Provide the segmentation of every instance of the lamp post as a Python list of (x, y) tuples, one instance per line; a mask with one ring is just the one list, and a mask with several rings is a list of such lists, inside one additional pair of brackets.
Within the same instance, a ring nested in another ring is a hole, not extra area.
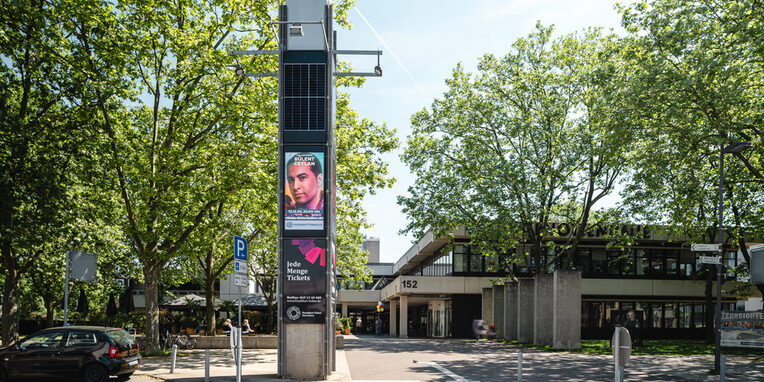
[(746, 142), (733, 142), (725, 147), (724, 143), (720, 143), (719, 189), (718, 220), (718, 232), (719, 258), (716, 266), (717, 274), (717, 281), (715, 323), (715, 358), (714, 369), (717, 373), (720, 369), (720, 343), (721, 313), (722, 273), (723, 267), (722, 263), (724, 251), (723, 244), (723, 196), (724, 174), (724, 153), (739, 153), (753, 146)]

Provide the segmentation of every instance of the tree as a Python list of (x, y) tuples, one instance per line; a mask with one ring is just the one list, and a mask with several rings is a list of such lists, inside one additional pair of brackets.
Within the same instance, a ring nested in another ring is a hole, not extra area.
[(49, 249), (46, 242), (64, 234), (72, 220), (68, 212), (77, 209), (70, 189), (79, 181), (76, 162), (93, 154), (86, 108), (78, 102), (81, 85), (72, 79), (73, 68), (61, 64), (61, 59), (71, 53), (66, 43), (67, 35), (62, 27), (67, 15), (67, 6), (58, 2), (39, 1), (35, 2), (13, 2), (5, 4), (0, 19), (0, 119), (0, 190), (0, 248), (4, 281), (2, 316), (2, 339), (5, 344), (18, 340), (18, 332), (20, 281)]
[[(548, 222), (565, 217), (576, 230), (572, 237), (573, 249), (565, 262), (570, 266), (577, 241), (583, 234), (594, 204), (610, 192), (623, 169), (624, 147), (630, 138), (628, 126), (617, 114), (620, 96), (616, 90), (621, 79), (617, 41), (613, 37), (603, 38), (596, 29), (581, 36), (571, 35), (552, 40), (552, 29), (539, 25), (534, 32), (514, 43), (512, 51), (502, 58), (485, 54), (478, 66), (479, 74), (473, 76), (458, 66), (447, 83), (449, 87), (443, 98), (433, 102), (431, 111), (423, 110), (412, 117), (413, 132), (403, 158), (418, 178), (416, 186), (409, 189), (410, 195), (398, 198), (411, 220), (406, 230), (420, 235), (430, 226), (440, 235), (462, 224), (470, 233), (472, 242), (485, 254), (504, 256), (525, 240), (532, 243), (531, 266), (537, 274), (553, 264), (542, 264), (542, 237), (549, 233)], [(524, 261), (525, 254), (517, 252), (513, 261)]]
[[(641, 129), (631, 157), (633, 170), (626, 192), (625, 202), (634, 213), (646, 222), (672, 225), (678, 231), (706, 241), (715, 242), (718, 217), (719, 146), (743, 139), (754, 144), (754, 149), (728, 157), (725, 167), (725, 222), (732, 225), (724, 245), (738, 245), (747, 263), (749, 259), (746, 247), (746, 237), (761, 237), (762, 208), (762, 147), (764, 112), (761, 93), (764, 77), (763, 43), (761, 37), (764, 6), (758, 1), (715, 2), (711, 1), (658, 0), (640, 3), (622, 9), (623, 24), (629, 32), (629, 65), (633, 74), (629, 88), (628, 112), (638, 119)], [(707, 278), (707, 322), (712, 322), (711, 288), (712, 276)], [(713, 325), (707, 325), (709, 339), (713, 339)]]

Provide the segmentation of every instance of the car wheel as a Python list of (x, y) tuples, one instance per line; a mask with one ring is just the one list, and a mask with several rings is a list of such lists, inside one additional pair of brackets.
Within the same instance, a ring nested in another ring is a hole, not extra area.
[(117, 377), (118, 381), (126, 381), (130, 379), (133, 373), (131, 371), (130, 373), (118, 375)]
[(84, 370), (83, 375), (85, 382), (105, 382), (108, 378), (108, 374), (106, 370), (102, 365), (98, 364), (92, 364), (87, 366)]

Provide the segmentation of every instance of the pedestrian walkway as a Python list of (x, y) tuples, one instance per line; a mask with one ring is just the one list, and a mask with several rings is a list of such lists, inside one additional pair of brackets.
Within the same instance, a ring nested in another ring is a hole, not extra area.
[[(205, 350), (201, 349), (186, 351), (180, 351), (176, 361), (174, 373), (170, 373), (170, 357), (146, 357), (142, 358), (142, 364), (131, 380), (139, 382), (152, 380), (157, 381), (180, 382), (203, 381), (205, 374)], [(242, 382), (267, 381), (292, 381), (288, 379), (282, 379), (277, 376), (277, 349), (243, 349), (242, 354)], [(225, 349), (210, 349), (210, 381), (219, 382), (235, 381), (236, 372), (231, 350)], [(327, 380), (337, 382), (351, 382), (350, 373), (344, 351), (340, 349), (337, 353), (337, 369)]]
[[(337, 350), (337, 370), (330, 376), (329, 381), (343, 382), (422, 381), (517, 381), (517, 357), (520, 347), (482, 340), (478, 346), (471, 340), (447, 339), (403, 339), (384, 337), (347, 335), (345, 339), (345, 349)], [(523, 381), (613, 381), (613, 356), (523, 349)], [(713, 363), (713, 355), (695, 356), (673, 356), (633, 356), (625, 369), (625, 381), (671, 381), (704, 382), (718, 381), (720, 377), (707, 374)], [(170, 374), (170, 357), (145, 357), (132, 382), (170, 381), (175, 382), (204, 381), (204, 350), (180, 351), (177, 359), (175, 373)], [(277, 377), (277, 351), (273, 349), (244, 349), (242, 360), (244, 382), (265, 381), (290, 381)], [(753, 357), (731, 357), (727, 357), (727, 381), (734, 382), (764, 381), (764, 362)], [(214, 382), (235, 382), (235, 368), (230, 350), (214, 349), (210, 351), (210, 380)]]

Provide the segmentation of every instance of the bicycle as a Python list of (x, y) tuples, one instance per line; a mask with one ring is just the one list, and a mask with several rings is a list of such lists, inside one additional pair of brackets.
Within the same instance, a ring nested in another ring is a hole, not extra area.
[(187, 334), (184, 336), (174, 336), (171, 341), (171, 344), (178, 345), (179, 348), (183, 348), (187, 350), (192, 350), (197, 344), (197, 340), (191, 337), (191, 336)]

